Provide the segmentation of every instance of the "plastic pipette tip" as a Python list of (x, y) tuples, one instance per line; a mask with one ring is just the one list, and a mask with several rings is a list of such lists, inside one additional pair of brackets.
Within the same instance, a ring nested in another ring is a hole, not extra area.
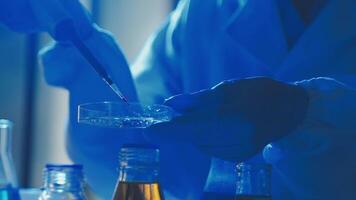
[(98, 74), (112, 89), (124, 102), (128, 103), (128, 100), (123, 95), (120, 91), (119, 89), (113, 82), (105, 70), (105, 69), (92, 53), (88, 47), (83, 43), (75, 31), (74, 26), (70, 23), (66, 24), (70, 27), (67, 28), (72, 31), (71, 34), (70, 40), (73, 44), (79, 51), (84, 58), (90, 63), (93, 68)]
[(115, 93), (125, 102), (128, 103), (128, 101), (126, 97), (121, 93), (119, 89), (116, 85), (117, 84), (112, 83), (114, 84), (111, 84), (110, 86)]

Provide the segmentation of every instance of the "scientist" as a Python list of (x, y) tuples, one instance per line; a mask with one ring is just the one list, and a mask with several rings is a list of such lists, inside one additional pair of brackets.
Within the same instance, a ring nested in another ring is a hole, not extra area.
[(117, 153), (121, 144), (129, 142), (146, 142), (143, 135), (132, 132), (90, 127), (76, 123), (76, 108), (79, 103), (118, 99), (88, 65), (73, 46), (66, 42), (62, 42), (61, 32), (52, 27), (58, 18), (48, 17), (48, 9), (61, 10), (53, 13), (65, 13), (73, 19), (81, 38), (105, 65), (116, 83), (131, 102), (139, 100), (145, 103), (162, 103), (164, 99), (171, 97), (165, 103), (182, 114), (170, 122), (155, 125), (150, 128), (145, 136), (161, 147), (161, 178), (167, 199), (200, 199), (203, 192), (233, 193), (233, 163), (249, 160), (254, 161), (262, 158), (258, 155), (263, 151), (263, 159), (273, 165), (273, 199), (279, 200), (298, 199), (355, 199), (354, 181), (356, 177), (356, 44), (355, 1), (348, 0), (182, 0), (161, 29), (150, 38), (138, 59), (131, 68), (132, 77), (124, 57), (112, 36), (92, 23), (83, 7), (75, 0), (46, 0), (49, 8), (43, 9), (43, 0), (0, 0), (0, 20), (13, 30), (22, 32), (47, 31), (58, 41), (41, 51), (41, 55), (47, 82), (52, 85), (66, 88), (70, 93), (70, 123), (68, 133), (68, 151), (72, 159), (85, 165), (89, 184), (103, 199), (109, 199), (116, 181)]

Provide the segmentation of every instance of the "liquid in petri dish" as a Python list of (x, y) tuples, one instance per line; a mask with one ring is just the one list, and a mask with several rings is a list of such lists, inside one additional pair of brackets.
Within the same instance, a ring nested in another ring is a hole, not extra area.
[(163, 196), (161, 192), (160, 187), (158, 183), (147, 183), (127, 182), (120, 182), (117, 187), (116, 192), (114, 195), (113, 200), (164, 200)]
[(19, 193), (17, 189), (12, 187), (10, 184), (5, 184), (7, 185), (0, 185), (0, 199), (3, 200), (20, 200)]
[(163, 121), (155, 119), (151, 117), (124, 117), (120, 118), (116, 117), (96, 117), (92, 118), (89, 118), (83, 119), (79, 122), (93, 125), (105, 127), (124, 128), (146, 128), (152, 125)]
[(272, 200), (271, 196), (261, 195), (240, 195), (236, 196), (235, 200)]

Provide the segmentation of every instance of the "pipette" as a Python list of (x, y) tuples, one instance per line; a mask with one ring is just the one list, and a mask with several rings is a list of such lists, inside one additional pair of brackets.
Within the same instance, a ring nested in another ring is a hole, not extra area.
[(66, 32), (67, 38), (78, 50), (81, 54), (89, 63), (97, 73), (104, 81), (123, 101), (127, 103), (128, 101), (127, 99), (122, 93), (101, 64), (92, 53), (88, 47), (83, 43), (81, 39), (78, 35), (75, 29), (75, 27), (73, 21), (69, 19), (66, 19), (57, 24), (57, 28), (64, 29), (60, 32)]
[(71, 1), (53, 0), (49, 1), (45, 0), (34, 0), (31, 4), (31, 8), (36, 16), (39, 22), (43, 24), (43, 25), (54, 39), (58, 41), (68, 41), (72, 43), (78, 50), (81, 54), (89, 63), (97, 73), (123, 101), (127, 102), (127, 100), (113, 81), (109, 75), (106, 71), (104, 67), (93, 54), (89, 48), (82, 42), (82, 38), (78, 34), (74, 21), (74, 19), (70, 13), (73, 12), (77, 18), (82, 24), (80, 25), (89, 27), (92, 26), (91, 21), (87, 18), (87, 14), (85, 10), (81, 5), (79, 1)]

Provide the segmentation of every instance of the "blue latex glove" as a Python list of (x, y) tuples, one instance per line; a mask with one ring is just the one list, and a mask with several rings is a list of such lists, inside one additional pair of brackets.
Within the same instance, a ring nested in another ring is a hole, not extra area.
[[(86, 61), (75, 47), (69, 43), (56, 42), (40, 50), (40, 55), (44, 68), (45, 77), (47, 82), (52, 85), (65, 88), (72, 92), (73, 90), (73, 95), (83, 95), (84, 85), (81, 92), (74, 86), (78, 83), (94, 84), (92, 87), (104, 85), (105, 89), (108, 98), (115, 98), (112, 100), (120, 100), (109, 87), (104, 82), (87, 61)], [(112, 79), (120, 89), (127, 97), (129, 101), (135, 101), (137, 100), (135, 88), (132, 79), (128, 64), (126, 59), (111, 33), (102, 29), (97, 26), (94, 26), (94, 31), (90, 37), (83, 41), (88, 49), (95, 55), (96, 59), (100, 62)], [(85, 78), (86, 82), (82, 83), (81, 77)], [(95, 94), (90, 94), (91, 96), (95, 96)], [(105, 101), (109, 99), (101, 99)], [(90, 102), (89, 99), (85, 102)], [(89, 89), (92, 86), (88, 86)]]
[(274, 172), (282, 178), (284, 185), (288, 187), (292, 193), (295, 199), (312, 200), (339, 199), (356, 199), (356, 193), (354, 185), (356, 177), (356, 125), (356, 90), (349, 87), (331, 78), (314, 78), (295, 83), (304, 88), (308, 93), (310, 101), (306, 117), (302, 125), (287, 136), (268, 145), (264, 148), (263, 155), (266, 161), (273, 165)]
[(166, 105), (170, 106), (182, 114), (169, 122), (157, 124), (149, 128), (151, 138), (165, 138), (171, 141), (177, 140), (184, 142), (192, 143), (204, 152), (212, 156), (234, 161), (243, 161), (261, 151), (265, 145), (286, 135), (297, 127), (302, 121), (305, 115), (308, 103), (308, 97), (306, 91), (300, 87), (283, 83), (266, 78), (251, 78), (224, 82), (211, 89), (201, 91), (191, 94), (185, 94), (172, 97), (166, 101)]
[(0, 22), (4, 24), (9, 28), (14, 31), (28, 33), (43, 31), (45, 32), (49, 32), (54, 39), (59, 40), (64, 40), (62, 33), (61, 27), (56, 27), (60, 22), (66, 19), (72, 19), (79, 35), (83, 38), (89, 37), (93, 30), (91, 21), (88, 13), (78, 0), (0, 0)]

